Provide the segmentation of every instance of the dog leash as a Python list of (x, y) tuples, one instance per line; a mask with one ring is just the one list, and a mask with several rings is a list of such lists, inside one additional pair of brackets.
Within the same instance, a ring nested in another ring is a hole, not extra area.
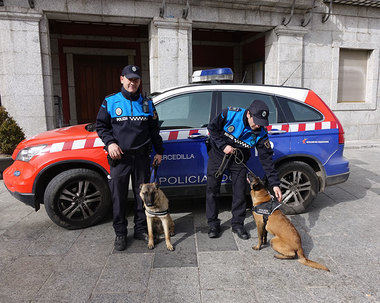
[(231, 154), (224, 154), (224, 156), (222, 162), (217, 171), (215, 174), (215, 178), (219, 178), (223, 173), (229, 163), (231, 158)]
[(231, 159), (234, 158), (235, 163), (239, 165), (243, 165), (247, 170), (253, 177), (257, 177), (255, 173), (244, 163), (244, 157), (242, 152), (240, 149), (236, 148), (233, 154), (225, 154), (223, 158), (222, 162), (217, 171), (215, 174), (215, 177), (218, 178), (221, 176), (228, 165)]
[[(159, 181), (157, 175), (158, 165), (156, 165), (152, 164), (152, 169), (150, 175), (150, 180), (151, 182), (149, 183), (154, 183), (154, 181), (157, 185), (157, 186), (159, 185)], [(152, 178), (152, 174), (153, 176), (153, 181)]]
[[(234, 152), (235, 163), (239, 165), (243, 165), (252, 176), (256, 178), (257, 177), (255, 173), (244, 163), (244, 159), (243, 152), (238, 148), (236, 148)], [(239, 159), (238, 152), (240, 156), (240, 158)]]

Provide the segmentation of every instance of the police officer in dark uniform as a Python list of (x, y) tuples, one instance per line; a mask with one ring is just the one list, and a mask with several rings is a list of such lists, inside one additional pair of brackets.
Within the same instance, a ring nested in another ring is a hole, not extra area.
[(210, 138), (210, 146), (207, 173), (206, 206), (206, 216), (208, 221), (209, 229), (208, 234), (210, 238), (214, 238), (219, 237), (220, 231), (220, 221), (218, 218), (218, 209), (221, 179), (223, 174), (220, 170), (224, 155), (230, 155), (226, 163), (226, 168), (230, 171), (231, 175), (233, 191), (232, 210), (232, 219), (231, 223), (233, 232), (243, 239), (248, 239), (249, 235), (244, 227), (244, 222), (246, 210), (245, 194), (247, 169), (242, 165), (235, 162), (235, 154), (246, 163), (250, 157), (251, 153), (251, 148), (256, 147), (259, 155), (259, 159), (263, 167), (270, 186), (272, 187), (277, 199), (281, 201), (282, 197), (279, 185), (280, 183), (272, 159), (273, 151), (271, 147), (267, 132), (264, 126), (268, 125), (269, 110), (266, 104), (260, 100), (254, 100), (248, 109), (229, 107), (211, 121), (208, 127)]
[(124, 250), (126, 246), (127, 225), (126, 214), (126, 202), (128, 191), (130, 176), (135, 199), (134, 212), (134, 238), (147, 241), (147, 231), (146, 218), (142, 201), (139, 195), (139, 188), (140, 184), (149, 182), (151, 144), (153, 144), (156, 154), (153, 161), (157, 166), (161, 163), (163, 151), (163, 143), (159, 131), (158, 116), (152, 101), (141, 97), (141, 76), (140, 67), (133, 65), (127, 65), (122, 71), (120, 78), (122, 85), (121, 91), (106, 97), (101, 106), (96, 121), (96, 129), (99, 136), (102, 140), (108, 153), (108, 159), (110, 166), (110, 178), (109, 182), (113, 203), (113, 225), (116, 235), (114, 246), (116, 250)]

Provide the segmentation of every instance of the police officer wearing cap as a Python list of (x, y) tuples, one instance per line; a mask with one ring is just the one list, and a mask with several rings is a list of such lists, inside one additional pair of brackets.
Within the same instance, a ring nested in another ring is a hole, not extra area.
[[(236, 233), (239, 237), (245, 240), (250, 237), (244, 227), (244, 222), (246, 210), (245, 194), (247, 169), (242, 165), (235, 162), (234, 153), (241, 156), (245, 164), (250, 157), (252, 148), (256, 147), (260, 161), (263, 167), (270, 186), (272, 187), (277, 199), (281, 202), (282, 196), (279, 186), (280, 182), (272, 160), (273, 153), (265, 126), (269, 125), (268, 118), (269, 114), (269, 110), (266, 104), (261, 100), (254, 100), (248, 109), (229, 107), (211, 121), (208, 127), (210, 138), (210, 146), (207, 173), (206, 206), (206, 215), (209, 227), (208, 234), (210, 238), (217, 238), (220, 234), (220, 221), (218, 218), (218, 208), (220, 192), (220, 188), (223, 172), (216, 174), (220, 168), (223, 161), (224, 155), (230, 155), (226, 168), (231, 174), (233, 194), (232, 207), (232, 232)], [(237, 153), (235, 149), (239, 149), (241, 152)]]
[(96, 122), (96, 129), (99, 136), (102, 140), (108, 153), (107, 157), (110, 165), (110, 178), (109, 183), (113, 204), (113, 225), (116, 236), (114, 246), (116, 250), (124, 250), (126, 246), (127, 227), (126, 208), (129, 180), (130, 176), (135, 199), (134, 206), (134, 238), (147, 241), (147, 231), (146, 218), (142, 201), (139, 195), (139, 188), (140, 184), (149, 182), (150, 162), (150, 153), (152, 143), (156, 153), (152, 162), (158, 165), (162, 162), (163, 144), (159, 131), (158, 116), (152, 101), (141, 97), (141, 76), (140, 67), (133, 65), (129, 65), (123, 68), (120, 80), (122, 86), (121, 91), (106, 97), (99, 110)]

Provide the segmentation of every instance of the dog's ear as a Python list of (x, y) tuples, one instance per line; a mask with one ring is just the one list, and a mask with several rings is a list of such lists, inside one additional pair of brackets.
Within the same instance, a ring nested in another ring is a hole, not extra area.
[(139, 187), (139, 191), (141, 191), (143, 186), (143, 184), (140, 184)]
[(257, 184), (257, 180), (258, 178), (251, 173), (249, 171), (247, 174), (247, 180), (250, 185), (251, 189), (252, 187), (256, 182)]
[(155, 182), (153, 183), (155, 188), (158, 189), (159, 187), (159, 186), (158, 182)]
[(248, 177), (248, 175), (246, 179), (248, 183), (250, 188), (252, 188), (250, 179)]

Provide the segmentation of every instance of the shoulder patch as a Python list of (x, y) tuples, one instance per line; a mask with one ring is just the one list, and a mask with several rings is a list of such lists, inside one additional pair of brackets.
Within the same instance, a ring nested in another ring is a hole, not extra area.
[(268, 149), (272, 148), (271, 147), (271, 145), (269, 139), (266, 139), (264, 142), (264, 146)]
[(121, 108), (119, 107), (117, 108), (116, 108), (115, 112), (117, 116), (123, 115), (122, 114), (123, 112)]
[(237, 107), (233, 107), (231, 105), (228, 109), (231, 111), (233, 111), (237, 112), (241, 111), (241, 109)]
[(232, 125), (230, 125), (227, 129), (228, 132), (232, 133), (235, 129), (236, 128)]

